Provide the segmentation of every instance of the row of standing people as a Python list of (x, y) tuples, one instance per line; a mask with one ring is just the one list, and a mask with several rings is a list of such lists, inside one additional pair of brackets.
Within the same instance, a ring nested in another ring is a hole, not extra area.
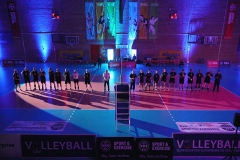
[[(63, 74), (57, 68), (55, 72), (51, 69), (53, 68), (49, 68), (48, 72), (50, 84), (50, 89), (52, 92), (53, 86), (55, 90), (61, 89), (62, 91), (62, 85), (61, 80), (62, 82), (62, 76), (64, 77), (65, 81), (65, 90), (67, 90), (67, 84), (69, 84), (71, 90), (71, 76), (72, 76), (74, 84), (74, 88), (79, 90), (79, 73), (75, 70), (74, 70), (72, 75), (66, 68)], [(30, 82), (31, 82), (30, 77), (32, 76), (34, 85), (34, 89), (35, 91), (37, 86), (39, 90), (47, 90), (46, 79), (46, 73), (44, 70), (40, 69), (39, 73), (34, 67), (32, 71), (30, 71), (25, 67), (21, 74), (24, 79), (26, 90), (28, 90), (28, 85), (29, 87), (29, 89), (32, 90)], [(17, 70), (15, 68), (14, 70), (13, 77), (16, 90), (16, 92), (18, 87), (21, 91), (22, 90), (20, 86), (20, 76)], [(85, 83), (86, 87), (86, 90), (88, 90), (88, 85), (92, 90), (93, 91), (90, 80), (91, 78), (90, 74), (87, 69), (86, 70), (83, 76), (84, 76)], [(40, 87), (39, 79), (40, 78), (41, 85)]]
[[(157, 86), (160, 79), (161, 82), (160, 87), (160, 89), (166, 89), (166, 83), (168, 78), (168, 72), (164, 68), (163, 71), (160, 75), (157, 70), (155, 72), (153, 76), (150, 70), (145, 74), (141, 69), (137, 76), (134, 72), (133, 70), (129, 77), (130, 79), (130, 90), (135, 90), (135, 84), (136, 78), (139, 78), (139, 90), (148, 90), (146, 89), (151, 90), (151, 85), (153, 82), (153, 90), (157, 90)], [(189, 90), (193, 91), (194, 80), (196, 77), (196, 84), (195, 88), (200, 91), (205, 89), (205, 86), (209, 92), (211, 77), (212, 79), (213, 75), (212, 71), (207, 72), (204, 77), (200, 69), (196, 75), (195, 75), (192, 69), (191, 68), (187, 75), (183, 69), (179, 74), (179, 90), (183, 90), (184, 86), (185, 77), (187, 77), (187, 83), (186, 90), (191, 89)], [(222, 79), (222, 75), (219, 70), (218, 71), (215, 75), (215, 79), (213, 88), (213, 92), (214, 92), (216, 88), (218, 93), (219, 92), (220, 80)], [(172, 85), (175, 91), (175, 86), (176, 78), (177, 74), (173, 68), (172, 70), (169, 74), (170, 78), (169, 79), (169, 84), (168, 91)], [(202, 83), (202, 79), (204, 79), (204, 83)], [(145, 79), (145, 85), (144, 82), (144, 77)]]

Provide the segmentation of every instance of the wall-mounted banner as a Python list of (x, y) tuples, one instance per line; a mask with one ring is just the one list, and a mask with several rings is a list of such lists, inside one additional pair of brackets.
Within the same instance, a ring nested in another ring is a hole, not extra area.
[(157, 37), (158, 20), (158, 4), (157, 2), (154, 2), (150, 3), (150, 8), (149, 23), (149, 39), (156, 39)]
[(21, 145), (20, 136), (19, 134), (9, 135), (11, 134), (4, 135), (6, 134), (1, 134), (0, 139), (0, 157), (22, 157), (21, 150)]
[(100, 40), (104, 39), (105, 37), (105, 28), (106, 26), (104, 16), (104, 3), (102, 2), (97, 2), (96, 5), (96, 23), (97, 35), (97, 39)]
[(217, 60), (208, 60), (207, 63), (208, 67), (216, 68), (219, 67), (219, 61)]
[(139, 39), (147, 39), (148, 34), (149, 30), (148, 31), (149, 26), (148, 11), (148, 2), (141, 2), (140, 5), (140, 14), (138, 26), (138, 31)]
[[(232, 145), (233, 145), (235, 134), (216, 134), (207, 133), (209, 134), (199, 133), (188, 133), (190, 134), (184, 133), (177, 133), (173, 134), (173, 146), (174, 144), (173, 155), (176, 156), (226, 156), (230, 154)], [(236, 141), (234, 144), (234, 155), (236, 156), (240, 156), (240, 136), (238, 135), (237, 134)]]
[(97, 140), (97, 158), (100, 159), (109, 159), (107, 160), (122, 159), (126, 160), (129, 159), (134, 159), (134, 137), (98, 137)]
[(172, 160), (173, 158), (173, 139), (171, 138), (136, 138), (136, 142), (135, 147), (136, 148), (135, 153), (135, 159), (139, 160), (144, 159), (157, 159), (155, 160), (163, 159)]
[(107, 6), (106, 21), (106, 27), (108, 39), (114, 39), (116, 34), (116, 22), (115, 7), (115, 2), (107, 2)]
[(183, 52), (178, 50), (160, 50), (160, 57), (158, 58), (165, 59), (169, 59), (167, 58), (176, 59), (182, 58)]
[(182, 132), (197, 133), (195, 132), (200, 133), (200, 132), (203, 133), (234, 133), (235, 131), (235, 127), (229, 122), (176, 122), (177, 125), (180, 131)]
[(233, 30), (234, 26), (234, 24), (236, 17), (237, 6), (237, 2), (229, 2), (228, 11), (226, 15), (226, 22), (224, 34), (224, 39), (231, 39), (232, 37)]
[(86, 35), (88, 40), (94, 40), (95, 38), (95, 28), (94, 30), (95, 26), (94, 28), (95, 22), (94, 24), (95, 17), (94, 10), (95, 12), (94, 3), (92, 2), (85, 2), (85, 9), (86, 25)]
[(22, 156), (25, 157), (92, 157), (96, 158), (96, 149), (95, 145), (96, 137), (95, 135), (21, 135)]
[(63, 59), (73, 59), (77, 60), (82, 58), (83, 56), (83, 51), (81, 50), (60, 50), (60, 58)]
[(136, 38), (137, 30), (138, 23), (137, 12), (137, 2), (129, 2), (129, 39), (134, 40)]
[(20, 30), (19, 25), (18, 19), (17, 15), (16, 6), (15, 2), (7, 2), (8, 11), (10, 18), (11, 23), (12, 33), (13, 38), (21, 38)]
[(5, 131), (63, 131), (67, 124), (67, 121), (14, 121), (10, 126), (5, 129)]

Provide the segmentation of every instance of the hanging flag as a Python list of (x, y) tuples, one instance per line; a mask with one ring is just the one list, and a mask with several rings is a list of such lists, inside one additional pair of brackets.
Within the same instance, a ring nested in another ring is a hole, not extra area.
[(129, 2), (129, 39), (134, 40), (136, 38), (137, 28), (138, 23), (137, 12), (137, 2)]
[(97, 20), (96, 24), (97, 34), (97, 39), (100, 40), (104, 39), (105, 31), (105, 26), (104, 11), (104, 3), (102, 2), (97, 2), (96, 5), (96, 22)]
[(94, 27), (95, 23), (94, 22), (95, 18), (94, 11), (95, 11), (94, 4), (93, 2), (85, 2), (85, 9), (86, 25), (86, 35), (88, 40), (94, 40), (95, 38), (95, 31)]
[(115, 21), (116, 23), (115, 7), (115, 2), (107, 2), (107, 6), (106, 21), (106, 26), (108, 39), (114, 39), (114, 38), (116, 34), (116, 25)]
[(139, 39), (147, 39), (148, 33), (149, 22), (148, 15), (148, 2), (143, 2), (141, 3), (140, 4), (140, 14), (138, 26), (138, 31)]
[(234, 26), (234, 23), (236, 18), (237, 2), (230, 2), (228, 7), (228, 11), (226, 17), (226, 22), (224, 34), (224, 39), (231, 39), (232, 37), (233, 30)]
[(150, 8), (149, 23), (149, 39), (155, 39), (157, 38), (157, 34), (158, 18), (158, 4), (157, 2), (153, 2), (151, 3), (150, 4)]
[(10, 15), (11, 26), (12, 30), (12, 34), (13, 38), (21, 38), (20, 30), (19, 25), (18, 19), (17, 15), (16, 6), (15, 2), (7, 2), (9, 17)]

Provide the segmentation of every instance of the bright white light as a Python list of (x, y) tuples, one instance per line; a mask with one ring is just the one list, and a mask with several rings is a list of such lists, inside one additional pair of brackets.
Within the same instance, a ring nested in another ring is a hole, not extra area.
[(112, 49), (107, 49), (107, 56), (108, 54), (107, 58), (108, 56), (108, 61), (110, 61), (114, 59), (114, 50)]
[(136, 49), (132, 49), (132, 55), (131, 55), (133, 58), (134, 54), (137, 58), (137, 50)]

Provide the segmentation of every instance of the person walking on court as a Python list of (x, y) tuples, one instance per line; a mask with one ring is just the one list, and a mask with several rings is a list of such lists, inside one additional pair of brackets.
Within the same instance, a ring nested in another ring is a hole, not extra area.
[(49, 68), (48, 75), (49, 73), (50, 87), (50, 91), (52, 91), (52, 83), (53, 85), (55, 90), (56, 90), (55, 79), (55, 74), (53, 70), (51, 69), (53, 68)]
[(40, 90), (39, 79), (38, 81), (39, 76), (37, 71), (35, 67), (33, 67), (33, 72), (32, 70), (31, 74), (33, 77), (34, 86), (34, 90), (36, 90), (36, 82), (38, 86), (39, 91)]
[(44, 90), (44, 84), (45, 86), (45, 90), (47, 90), (46, 81), (46, 75), (45, 71), (43, 71), (40, 67), (40, 71), (39, 74), (42, 86), (42, 90)]
[(214, 84), (213, 91), (214, 93), (216, 86), (217, 88), (217, 92), (219, 92), (220, 80), (222, 80), (222, 73), (221, 75), (220, 70), (218, 70), (218, 71), (215, 75), (215, 79)]
[(200, 69), (196, 75), (196, 87), (194, 87), (200, 91), (200, 89), (202, 86), (202, 79), (204, 76), (201, 72), (201, 71)]
[(169, 85), (169, 89), (167, 90), (171, 90), (170, 89), (171, 84), (173, 84), (173, 90), (175, 90), (175, 83), (176, 73), (174, 69), (172, 69), (172, 71), (170, 73)]
[(150, 88), (148, 89), (150, 92), (151, 80), (152, 75), (149, 69), (146, 75), (145, 74), (146, 79), (145, 90), (147, 89), (147, 86)]
[(106, 90), (106, 84), (108, 88), (108, 93), (110, 91), (109, 87), (109, 83), (110, 75), (107, 69), (103, 74), (104, 86), (104, 93)]
[(190, 89), (192, 92), (193, 90), (193, 84), (194, 74), (191, 68), (190, 71), (188, 74), (188, 81), (186, 90), (188, 90), (188, 88), (189, 84), (191, 88)]
[(22, 90), (20, 86), (20, 77), (18, 71), (15, 69), (14, 68), (13, 78), (15, 86), (16, 93), (17, 91), (18, 93), (17, 87), (19, 87), (19, 88), (22, 92)]
[(86, 87), (86, 92), (88, 89), (88, 85), (89, 85), (92, 91), (93, 93), (93, 91), (90, 80), (91, 78), (91, 76), (89, 72), (88, 73), (88, 69), (87, 68), (84, 74), (85, 83)]
[(65, 90), (67, 90), (67, 84), (69, 84), (70, 85), (70, 89), (71, 91), (71, 76), (70, 78), (71, 75), (69, 71), (67, 70), (69, 69), (65, 69), (64, 75), (65, 81)]
[(207, 91), (209, 91), (211, 78), (213, 77), (212, 71), (208, 71), (210, 72), (207, 72), (204, 80), (204, 85), (202, 86), (202, 90), (204, 90), (204, 89), (207, 84)]
[(142, 88), (141, 90), (144, 90), (144, 77), (145, 75), (141, 69), (138, 75), (139, 79), (139, 83), (138, 90), (140, 90), (140, 85)]
[(25, 67), (23, 71), (21, 73), (24, 79), (26, 88), (26, 92), (28, 89), (27, 90), (27, 85), (28, 83), (31, 91), (30, 77), (30, 71)]
[(78, 90), (79, 90), (79, 75), (75, 69), (72, 76), (73, 76), (75, 91), (77, 86)]
[(183, 92), (183, 90), (184, 82), (186, 74), (184, 71), (183, 69), (179, 75), (179, 91), (181, 87)]
[(137, 77), (137, 75), (133, 72), (135, 71), (132, 71), (129, 77), (130, 79), (130, 90), (133, 90), (134, 92), (135, 88), (135, 80)]
[(157, 70), (156, 69), (154, 76), (153, 77), (154, 85), (154, 89), (152, 90), (157, 90), (157, 86), (159, 79), (159, 75)]

